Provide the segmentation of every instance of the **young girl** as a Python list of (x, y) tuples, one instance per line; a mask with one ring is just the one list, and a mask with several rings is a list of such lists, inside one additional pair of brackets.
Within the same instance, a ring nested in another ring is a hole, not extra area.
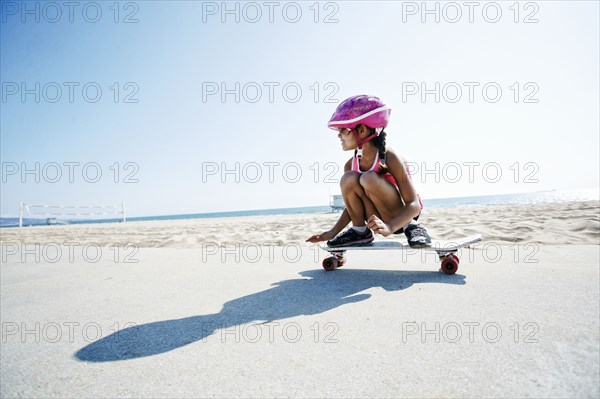
[[(346, 207), (336, 224), (328, 231), (311, 236), (306, 242), (316, 242), (328, 240), (327, 246), (336, 247), (367, 243), (373, 241), (373, 232), (385, 236), (404, 232), (411, 247), (423, 246), (429, 244), (431, 240), (425, 229), (415, 222), (422, 211), (422, 204), (412, 183), (403, 158), (390, 148), (386, 148), (386, 134), (384, 130), (388, 123), (391, 110), (377, 96), (357, 95), (344, 100), (336, 109), (327, 126), (337, 131), (344, 151), (354, 150), (354, 156), (347, 161), (340, 183), (342, 194)], [(352, 221), (352, 226), (341, 234), (337, 234)]]

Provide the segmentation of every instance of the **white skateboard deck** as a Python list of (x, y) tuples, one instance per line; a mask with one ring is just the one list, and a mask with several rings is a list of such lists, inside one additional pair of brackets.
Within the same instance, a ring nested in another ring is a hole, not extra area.
[(432, 240), (430, 245), (418, 248), (413, 248), (409, 246), (407, 242), (395, 241), (374, 241), (370, 243), (351, 246), (337, 247), (329, 247), (325, 244), (320, 244), (320, 248), (328, 252), (342, 252), (356, 250), (420, 250), (442, 252), (456, 252), (459, 248), (467, 247), (482, 240), (482, 234), (478, 234), (454, 240)]

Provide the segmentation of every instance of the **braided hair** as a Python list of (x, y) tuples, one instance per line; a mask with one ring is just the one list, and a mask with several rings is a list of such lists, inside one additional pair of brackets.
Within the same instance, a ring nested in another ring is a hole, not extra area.
[[(384, 174), (388, 173), (388, 168), (386, 162), (386, 133), (382, 130), (378, 136), (374, 137), (371, 141), (378, 150), (380, 161), (378, 174)], [(375, 128), (369, 128), (369, 134), (375, 134)]]

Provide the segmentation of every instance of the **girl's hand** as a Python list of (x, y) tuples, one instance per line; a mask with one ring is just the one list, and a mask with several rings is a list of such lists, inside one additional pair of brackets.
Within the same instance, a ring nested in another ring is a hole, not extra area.
[(367, 226), (375, 233), (380, 234), (385, 237), (390, 236), (393, 232), (391, 230), (389, 225), (385, 223), (375, 215), (373, 215), (368, 219), (367, 223), (368, 222)]
[(334, 238), (334, 235), (330, 232), (332, 231), (327, 231), (320, 234), (317, 234), (312, 236), (305, 241), (308, 242), (315, 243), (317, 242), (330, 240)]

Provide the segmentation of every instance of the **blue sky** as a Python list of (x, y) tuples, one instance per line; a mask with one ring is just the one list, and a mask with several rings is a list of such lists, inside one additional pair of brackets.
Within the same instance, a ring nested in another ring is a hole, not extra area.
[[(352, 154), (341, 151), (338, 139), (325, 125), (338, 103), (348, 96), (363, 93), (377, 95), (392, 107), (387, 143), (410, 160), (417, 188), (423, 198), (432, 198), (597, 187), (599, 179), (599, 2), (500, 2), (481, 2), (472, 11), (462, 2), (428, 2), (429, 10), (439, 10), (439, 23), (433, 14), (422, 13), (422, 2), (274, 2), (271, 23), (266, 3), (227, 2), (230, 13), (222, 14), (224, 2), (164, 1), (119, 2), (101, 2), (75, 2), (71, 23), (68, 9), (59, 1), (60, 12), (42, 2), (2, 2), (0, 70), (2, 83), (1, 155), (2, 165), (1, 215), (15, 216), (20, 202), (68, 205), (101, 205), (125, 202), (130, 216), (325, 205), (336, 188), (343, 164)], [(23, 86), (33, 92), (22, 97)], [(222, 99), (222, 86), (230, 91)], [(423, 99), (421, 88), (431, 91)], [(102, 92), (95, 103), (97, 87)]]

